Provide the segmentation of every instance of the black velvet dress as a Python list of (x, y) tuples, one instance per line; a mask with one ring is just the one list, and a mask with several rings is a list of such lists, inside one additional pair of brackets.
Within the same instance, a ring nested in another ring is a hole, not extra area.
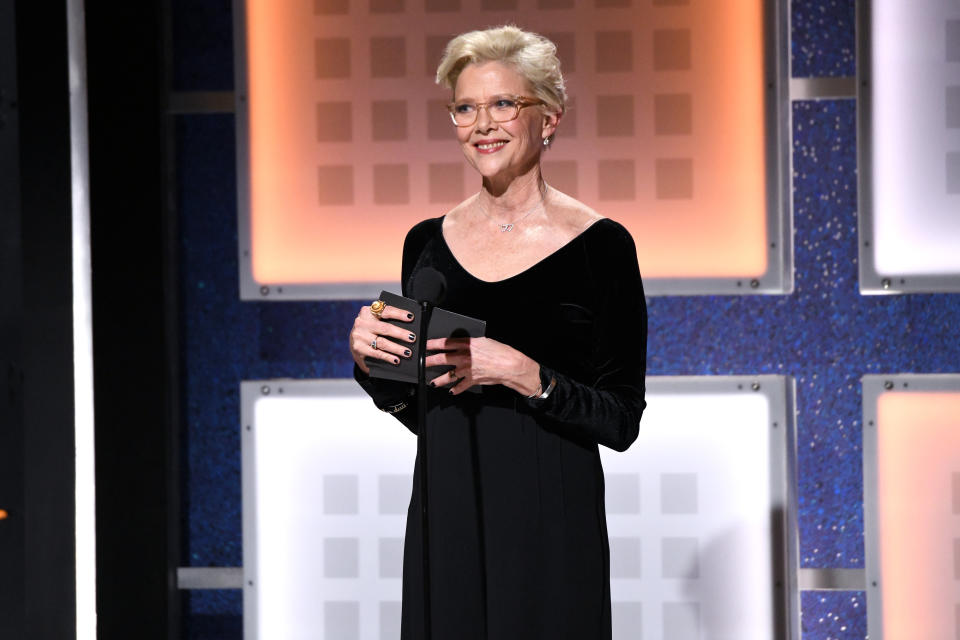
[[(402, 287), (407, 295), (415, 272), (429, 265), (445, 275), (448, 289), (442, 307), (487, 321), (487, 336), (516, 348), (541, 364), (544, 378), (556, 377), (557, 387), (546, 400), (530, 400), (503, 386), (484, 386), (481, 393), (448, 394), (445, 390), (431, 390), (428, 419), (431, 603), (434, 640), (574, 640), (609, 639), (611, 635), (608, 545), (604, 503), (604, 480), (597, 444), (623, 451), (635, 440), (644, 406), (646, 310), (634, 243), (626, 228), (608, 219), (599, 220), (563, 247), (520, 274), (501, 281), (487, 283), (472, 276), (455, 260), (441, 233), (442, 217), (421, 222), (408, 233), (403, 250)], [(422, 639), (422, 580), (419, 476), (416, 472), (407, 523), (403, 567), (402, 639)], [(412, 385), (367, 378), (356, 368), (357, 379), (380, 408), (411, 399)], [(416, 433), (417, 407), (414, 402), (395, 416)]]

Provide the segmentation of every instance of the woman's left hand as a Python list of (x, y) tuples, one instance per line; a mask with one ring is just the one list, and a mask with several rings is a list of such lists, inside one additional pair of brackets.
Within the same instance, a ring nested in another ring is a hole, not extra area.
[(526, 396), (534, 394), (540, 386), (540, 375), (538, 363), (510, 346), (486, 337), (472, 338), (443, 338), (427, 340), (427, 351), (442, 351), (426, 357), (426, 366), (453, 365), (454, 369), (429, 381), (429, 385), (437, 387), (451, 385), (450, 393), (456, 395), (475, 385), (502, 384)]

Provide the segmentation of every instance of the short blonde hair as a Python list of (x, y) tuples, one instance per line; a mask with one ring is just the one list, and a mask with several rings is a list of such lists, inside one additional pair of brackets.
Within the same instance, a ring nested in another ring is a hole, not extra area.
[(435, 82), (453, 91), (460, 73), (470, 63), (499, 62), (510, 66), (529, 82), (536, 97), (543, 101), (550, 112), (559, 113), (564, 112), (567, 96), (556, 45), (548, 39), (538, 34), (524, 31), (512, 24), (468, 32), (455, 37), (447, 45), (437, 71)]

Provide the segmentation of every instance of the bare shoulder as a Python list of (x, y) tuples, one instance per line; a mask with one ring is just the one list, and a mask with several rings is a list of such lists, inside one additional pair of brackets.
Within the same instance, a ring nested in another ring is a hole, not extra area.
[(445, 231), (450, 231), (459, 226), (467, 225), (471, 219), (468, 213), (476, 198), (476, 194), (470, 196), (455, 206), (446, 213), (444, 217), (443, 227)]
[(452, 221), (457, 221), (463, 218), (464, 214), (468, 212), (476, 200), (478, 194), (473, 194), (449, 210), (446, 214), (446, 218)]
[(553, 217), (570, 237), (577, 235), (596, 222), (604, 218), (603, 216), (590, 207), (576, 199), (558, 190), (551, 188), (551, 200)]

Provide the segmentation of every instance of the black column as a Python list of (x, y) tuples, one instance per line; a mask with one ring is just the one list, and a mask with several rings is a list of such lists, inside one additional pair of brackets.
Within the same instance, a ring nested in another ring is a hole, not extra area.
[(94, 332), (94, 362), (97, 476), (97, 591), (99, 639), (169, 639), (177, 636), (175, 568), (177, 563), (175, 444), (176, 311), (176, 286), (171, 274), (175, 232), (166, 213), (164, 82), (164, 56), (161, 2), (154, 0), (113, 3), (86, 2)]
[(7, 512), (0, 529), (0, 637), (35, 639), (69, 638), (75, 636), (74, 431), (70, 148), (66, 8), (63, 3), (22, 1), (0, 3), (0, 269), (0, 508)]

